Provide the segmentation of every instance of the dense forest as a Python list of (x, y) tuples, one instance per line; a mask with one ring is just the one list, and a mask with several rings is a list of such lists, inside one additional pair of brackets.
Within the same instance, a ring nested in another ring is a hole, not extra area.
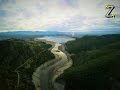
[[(8, 40), (4, 40), (0, 41), (0, 90), (31, 90), (35, 90), (35, 88), (32, 82), (32, 75), (35, 70), (37, 67), (45, 62), (54, 58), (54, 55), (50, 52), (49, 48), (52, 46), (43, 42), (37, 41), (27, 40), (9, 39)], [(19, 78), (19, 86), (18, 83), (18, 76)]]
[(66, 49), (71, 55), (71, 57), (73, 61), (73, 66), (66, 70), (64, 74), (62, 75), (61, 75), (60, 79), (62, 79), (66, 82), (65, 86), (65, 90), (120, 90), (120, 35), (104, 35), (102, 36), (85, 36), (81, 38), (78, 38), (74, 41), (70, 41), (66, 43)]

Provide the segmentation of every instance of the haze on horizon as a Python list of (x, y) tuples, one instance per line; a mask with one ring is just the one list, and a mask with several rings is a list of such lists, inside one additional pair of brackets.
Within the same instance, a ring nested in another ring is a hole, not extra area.
[[(79, 31), (80, 32), (84, 32), (96, 30), (120, 30), (120, 1), (118, 0), (0, 0), (0, 32), (11, 31), (64, 31), (75, 32)], [(114, 19), (106, 18), (105, 15), (106, 14), (108, 10), (105, 10), (105, 5), (108, 4), (113, 5), (116, 7), (113, 12), (116, 13), (116, 18)]]

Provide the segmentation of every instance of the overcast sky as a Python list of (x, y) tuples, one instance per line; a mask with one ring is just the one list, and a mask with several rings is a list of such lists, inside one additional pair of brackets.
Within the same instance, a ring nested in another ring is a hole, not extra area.
[[(120, 0), (0, 0), (0, 31), (44, 31), (72, 31), (72, 32), (76, 31), (85, 32), (93, 30), (120, 30)], [(105, 9), (105, 5), (108, 4), (116, 6), (114, 7), (116, 8), (112, 11), (117, 14), (115, 19), (111, 18), (112, 19), (104, 17), (108, 11), (108, 10)]]

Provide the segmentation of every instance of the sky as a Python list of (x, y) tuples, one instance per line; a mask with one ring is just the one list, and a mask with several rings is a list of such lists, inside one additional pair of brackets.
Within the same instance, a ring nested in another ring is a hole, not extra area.
[[(120, 30), (120, 0), (0, 0), (0, 32), (19, 31), (49, 31), (76, 32), (86, 32), (96, 30), (96, 31), (105, 30)], [(116, 17), (114, 18), (106, 18), (105, 16), (108, 11), (108, 9), (105, 9), (105, 5), (107, 5), (107, 4), (116, 6), (114, 7), (116, 8), (112, 11), (116, 14)]]

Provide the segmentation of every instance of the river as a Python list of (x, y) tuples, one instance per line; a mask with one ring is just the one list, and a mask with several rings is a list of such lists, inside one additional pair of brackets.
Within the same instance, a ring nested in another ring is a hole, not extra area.
[[(57, 42), (56, 41), (52, 49), (51, 48), (51, 52), (55, 55), (55, 59), (53, 60), (51, 60), (39, 66), (35, 71), (32, 76), (34, 85), (35, 85), (36, 90), (64, 90), (64, 85), (63, 85), (59, 83), (55, 82), (56, 78), (60, 77), (58, 76), (60, 75), (65, 72), (63, 71), (72, 66), (72, 60), (68, 58), (68, 55), (63, 51), (65, 51), (64, 46), (64, 45)], [(59, 47), (61, 47), (61, 51), (60, 49)]]

